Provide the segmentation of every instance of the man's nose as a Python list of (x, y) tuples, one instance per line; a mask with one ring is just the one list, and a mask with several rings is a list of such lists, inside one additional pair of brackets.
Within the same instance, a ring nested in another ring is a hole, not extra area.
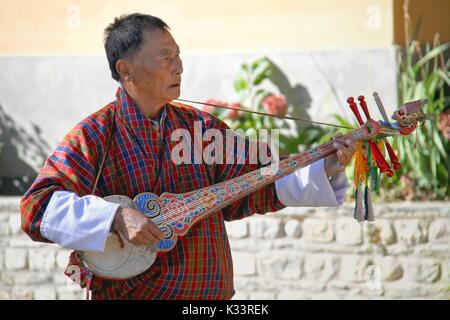
[(183, 65), (182, 61), (180, 57), (179, 56), (176, 60), (175, 58), (175, 65), (174, 70), (175, 74), (182, 74), (183, 72)]

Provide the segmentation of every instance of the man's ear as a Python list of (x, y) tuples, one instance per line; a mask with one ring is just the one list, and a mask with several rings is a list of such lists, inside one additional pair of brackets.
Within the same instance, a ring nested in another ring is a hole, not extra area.
[(132, 81), (132, 77), (130, 71), (130, 67), (128, 62), (122, 59), (118, 59), (115, 66), (116, 68), (116, 70), (122, 80), (127, 81), (127, 82)]

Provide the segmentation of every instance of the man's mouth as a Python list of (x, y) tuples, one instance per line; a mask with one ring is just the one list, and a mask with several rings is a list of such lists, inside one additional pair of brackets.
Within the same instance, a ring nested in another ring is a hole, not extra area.
[(180, 86), (180, 83), (175, 83), (177, 84), (173, 84), (168, 87), (172, 88), (176, 88)]

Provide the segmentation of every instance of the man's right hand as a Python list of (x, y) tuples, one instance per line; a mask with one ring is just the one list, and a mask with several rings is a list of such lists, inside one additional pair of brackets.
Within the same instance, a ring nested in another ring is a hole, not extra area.
[(120, 207), (117, 211), (113, 222), (112, 231), (118, 231), (122, 235), (130, 242), (135, 245), (146, 245), (155, 244), (165, 238), (163, 232), (149, 219), (139, 211), (129, 208), (124, 208)]

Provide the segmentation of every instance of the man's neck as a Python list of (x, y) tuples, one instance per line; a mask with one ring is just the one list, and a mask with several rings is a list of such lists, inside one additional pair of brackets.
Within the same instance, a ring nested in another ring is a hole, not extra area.
[(165, 104), (165, 102), (158, 100), (152, 98), (145, 95), (140, 94), (131, 88), (123, 86), (122, 87), (132, 99), (141, 112), (150, 118), (156, 118)]

